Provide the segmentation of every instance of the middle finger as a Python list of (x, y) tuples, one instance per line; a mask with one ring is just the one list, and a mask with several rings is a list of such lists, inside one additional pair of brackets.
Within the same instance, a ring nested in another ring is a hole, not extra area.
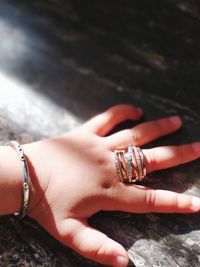
[(166, 118), (157, 120), (149, 122), (145, 122), (134, 127), (130, 129), (123, 130), (109, 136), (104, 139), (107, 142), (109, 149), (113, 150), (117, 148), (128, 147), (126, 146), (133, 145), (140, 146), (152, 141), (162, 136), (172, 133), (180, 128), (182, 124), (180, 117), (176, 116)]

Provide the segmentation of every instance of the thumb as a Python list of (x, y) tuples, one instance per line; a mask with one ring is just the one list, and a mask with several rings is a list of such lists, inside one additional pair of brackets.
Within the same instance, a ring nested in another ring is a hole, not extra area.
[(55, 237), (61, 241), (61, 242), (70, 247), (81, 255), (99, 263), (109, 265), (116, 267), (123, 267), (127, 266), (129, 260), (128, 255), (125, 249), (121, 245), (104, 234), (88, 225), (88, 224), (85, 220), (71, 219), (66, 219), (59, 224), (58, 229), (59, 236)]

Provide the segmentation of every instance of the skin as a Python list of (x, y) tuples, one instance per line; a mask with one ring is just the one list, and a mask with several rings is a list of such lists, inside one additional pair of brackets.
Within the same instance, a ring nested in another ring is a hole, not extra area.
[[(64, 135), (28, 144), (23, 146), (28, 161), (31, 183), (31, 194), (28, 215), (34, 219), (59, 241), (73, 249), (85, 257), (103, 264), (119, 267), (125, 267), (128, 262), (128, 256), (126, 250), (118, 243), (96, 229), (92, 228), (87, 222), (89, 217), (102, 210), (116, 210), (134, 213), (160, 212), (167, 213), (191, 213), (200, 211), (200, 198), (168, 191), (151, 189), (134, 184), (130, 185), (121, 183), (116, 173), (113, 157), (113, 151), (118, 148), (134, 145), (141, 146), (160, 137), (177, 131), (182, 125), (181, 119), (177, 116), (162, 119), (155, 121), (142, 123), (133, 128), (120, 131), (111, 135), (107, 134), (118, 124), (127, 120), (138, 120), (143, 115), (143, 111), (131, 105), (124, 104), (115, 106), (91, 119), (76, 129)], [(148, 173), (157, 170), (171, 167), (198, 159), (200, 155), (200, 142), (178, 146), (157, 147), (143, 151), (145, 156)], [(10, 178), (12, 185), (8, 186), (9, 194), (15, 193), (17, 201), (9, 206), (0, 207), (0, 214), (6, 214), (19, 210), (21, 201), (19, 197), (22, 177), (20, 166), (16, 166), (16, 155), (12, 148), (4, 148), (4, 156), (6, 152), (15, 169), (15, 183), (11, 173)], [(6, 167), (2, 166), (2, 170), (6, 173)], [(2, 188), (0, 182), (0, 193)]]

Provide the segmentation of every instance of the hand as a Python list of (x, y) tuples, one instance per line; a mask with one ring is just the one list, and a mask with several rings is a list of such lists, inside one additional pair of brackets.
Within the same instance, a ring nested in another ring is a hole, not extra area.
[[(170, 212), (183, 213), (196, 212), (200, 210), (200, 200), (196, 197), (185, 195), (163, 190), (156, 190), (134, 184), (128, 185), (120, 182), (116, 172), (113, 157), (113, 150), (122, 146), (126, 147), (131, 144), (140, 146), (164, 135), (172, 133), (181, 127), (182, 123), (179, 117), (175, 116), (154, 121), (142, 123), (131, 129), (126, 129), (105, 137), (114, 126), (128, 119), (137, 120), (142, 116), (143, 112), (132, 105), (118, 105), (93, 118), (78, 128), (62, 136), (24, 145), (25, 152), (28, 158), (31, 181), (31, 198), (29, 215), (34, 219), (56, 238), (82, 255), (100, 263), (119, 267), (126, 266), (128, 261), (128, 254), (121, 245), (108, 237), (104, 234), (88, 225), (87, 219), (94, 214), (101, 210), (117, 210), (135, 213), (160, 212)], [(167, 168), (199, 158), (200, 154), (200, 143), (195, 143), (179, 146), (158, 147), (142, 151), (145, 155), (148, 173), (155, 170)]]

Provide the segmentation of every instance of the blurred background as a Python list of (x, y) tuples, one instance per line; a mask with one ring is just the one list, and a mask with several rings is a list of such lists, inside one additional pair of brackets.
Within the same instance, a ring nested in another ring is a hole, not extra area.
[[(13, 137), (25, 142), (56, 135), (72, 129), (95, 114), (117, 103), (131, 103), (142, 107), (146, 114), (143, 120), (148, 120), (175, 114), (181, 115), (185, 123), (184, 128), (177, 134), (158, 140), (155, 144), (176, 144), (198, 140), (200, 135), (200, 6), (198, 0), (139, 0), (100, 0), (37, 0), (33, 1), (17, 0), (0, 0), (0, 141), (2, 145)], [(164, 215), (138, 216), (113, 213), (96, 215), (102, 219), (91, 219), (93, 223), (128, 248), (135, 266), (185, 266), (200, 266), (200, 249), (199, 217)], [(0, 266), (97, 266), (61, 246), (34, 223), (27, 219), (19, 223), (15, 219), (6, 217), (0, 220), (0, 235), (4, 236), (0, 242)], [(195, 162), (187, 166), (161, 172), (165, 179), (165, 184), (158, 176), (153, 182), (155, 186), (199, 195), (199, 178), (200, 174), (199, 163)], [(179, 178), (179, 183), (173, 181), (174, 177)], [(34, 231), (41, 234), (37, 238)]]
[[(21, 106), (17, 111), (22, 124), (39, 134), (45, 135), (44, 125), (40, 131), (35, 127), (26, 121), (22, 113), (28, 113), (32, 124), (39, 123), (43, 120), (43, 124), (50, 124), (48, 117), (53, 117), (57, 129), (63, 130), (63, 124), (68, 127), (70, 117), (72, 126), (74, 119), (84, 120), (101, 110), (116, 103), (128, 102), (145, 107), (150, 97), (156, 104), (170, 103), (185, 109), (189, 109), (198, 118), (200, 111), (199, 98), (200, 94), (199, 85), (200, 77), (199, 73), (200, 59), (200, 10), (198, 0), (184, 1), (156, 0), (152, 3), (144, 0), (138, 1), (100, 1), (94, 0), (83, 2), (79, 0), (72, 1), (68, 0), (28, 1), (0, 0), (0, 7), (0, 105), (1, 111), (4, 115), (10, 111), (12, 120), (15, 111), (13, 106)], [(51, 127), (52, 135), (57, 131)], [(60, 118), (56, 108), (62, 113)]]

